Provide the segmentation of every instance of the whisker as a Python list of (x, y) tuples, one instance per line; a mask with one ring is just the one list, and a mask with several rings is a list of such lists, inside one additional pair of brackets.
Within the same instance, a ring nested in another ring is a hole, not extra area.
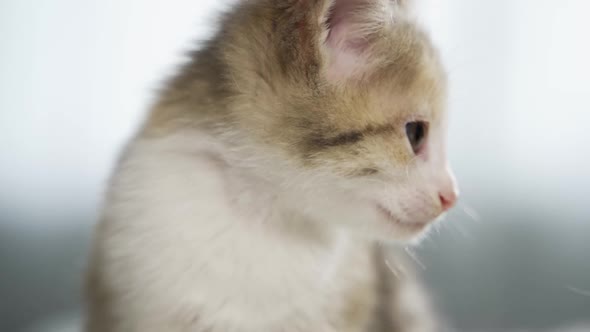
[(439, 235), (441, 234), (441, 230), (443, 222), (442, 221), (446, 218), (441, 218), (441, 219), (434, 223), (431, 228), (432, 229), (436, 232), (437, 235)]
[[(410, 166), (414, 166), (415, 164), (415, 162), (418, 158), (418, 156), (414, 156), (406, 165), (405, 168), (406, 174), (406, 178), (409, 182), (410, 178)], [(420, 173), (419, 175), (422, 176), (424, 175)]]
[(406, 275), (405, 271), (402, 269), (393, 265), (388, 259), (385, 259), (385, 264), (386, 266), (392, 273), (397, 279)]
[(409, 257), (423, 270), (425, 271), (426, 270), (426, 266), (419, 260), (415, 252), (412, 251), (409, 247), (405, 247), (404, 250)]
[(585, 290), (578, 288), (570, 286), (566, 286), (566, 289), (578, 295), (584, 296), (586, 297), (590, 297), (590, 290)]
[(459, 202), (459, 206), (464, 213), (474, 221), (476, 222), (480, 222), (482, 221), (480, 216), (475, 209), (468, 205), (467, 203)]

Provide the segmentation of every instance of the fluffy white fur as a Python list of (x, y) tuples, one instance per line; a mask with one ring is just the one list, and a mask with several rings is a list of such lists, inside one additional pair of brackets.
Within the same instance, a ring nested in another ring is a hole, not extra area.
[(124, 294), (111, 310), (127, 314), (115, 331), (205, 331), (205, 327), (212, 326), (225, 331), (280, 331), (286, 329), (285, 322), (290, 322), (288, 331), (299, 331), (296, 325), (317, 327), (316, 331), (336, 331), (325, 314), (339, 314), (343, 290), (372, 282), (370, 257), (366, 255), (368, 243), (357, 239), (353, 241), (346, 230), (328, 231), (320, 228), (294, 230), (306, 222), (301, 214), (278, 193), (268, 191), (263, 180), (255, 177), (249, 178), (225, 163), (224, 157), (233, 157), (205, 136), (184, 133), (161, 140), (142, 139), (132, 144), (113, 181), (98, 244), (109, 257), (101, 267), (115, 290)]

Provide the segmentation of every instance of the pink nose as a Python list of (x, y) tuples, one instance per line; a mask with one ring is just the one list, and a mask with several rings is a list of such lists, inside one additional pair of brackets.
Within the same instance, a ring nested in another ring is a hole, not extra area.
[(444, 191), (440, 192), (439, 195), (442, 207), (445, 212), (451, 209), (456, 203), (458, 199), (458, 193), (456, 189), (450, 189), (452, 190)]

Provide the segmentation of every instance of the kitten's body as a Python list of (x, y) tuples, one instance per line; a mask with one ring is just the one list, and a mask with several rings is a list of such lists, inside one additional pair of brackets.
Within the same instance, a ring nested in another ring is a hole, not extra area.
[[(376, 207), (357, 204), (363, 199), (349, 195), (359, 177), (370, 176), (381, 167), (374, 152), (366, 158), (347, 160), (346, 153), (357, 157), (350, 134), (337, 135), (340, 130), (353, 130), (356, 136), (382, 135), (372, 125), (385, 115), (358, 116), (352, 113), (337, 121), (337, 117), (314, 115), (310, 111), (342, 102), (328, 86), (330, 81), (339, 86), (358, 73), (343, 71), (342, 62), (326, 71), (327, 81), (318, 78), (325, 61), (317, 59), (323, 52), (306, 45), (323, 34), (304, 24), (322, 21), (330, 6), (337, 6), (330, 1), (259, 1), (245, 2), (225, 20), (221, 31), (168, 86), (139, 135), (128, 145), (112, 180), (102, 221), (98, 228), (89, 279), (89, 332), (167, 331), (174, 332), (273, 332), (280, 331), (349, 332), (434, 331), (423, 300), (415, 296), (415, 285), (403, 275), (396, 278), (385, 266), (384, 254), (375, 243), (375, 235), (387, 238), (390, 231), (403, 238), (421, 227), (395, 219), (395, 230), (385, 223), (350, 226), (365, 218), (385, 218)], [(391, 94), (410, 94), (407, 87), (421, 81), (402, 70), (392, 86), (401, 88)], [(416, 219), (431, 218), (439, 214), (423, 208)], [(413, 63), (403, 62), (403, 52), (397, 55), (402, 67)], [(422, 35), (407, 27), (422, 44)], [(352, 105), (363, 98), (355, 96), (347, 105)], [(289, 45), (300, 45), (296, 51), (289, 50)], [(400, 157), (397, 146), (390, 151)]]
[[(90, 286), (92, 302), (89, 332), (124, 331), (212, 331), (250, 331), (254, 332), (273, 331), (367, 331), (430, 331), (430, 315), (413, 288), (404, 288), (408, 275), (395, 275), (383, 266), (385, 260), (379, 260), (378, 248), (369, 241), (362, 241), (343, 230), (335, 233), (319, 230), (276, 227), (272, 215), (283, 213), (272, 196), (260, 197), (266, 193), (255, 185), (247, 191), (240, 175), (228, 174), (215, 157), (220, 151), (205, 143), (202, 148), (191, 143), (208, 141), (203, 136), (182, 135), (165, 140), (138, 140), (129, 148), (113, 183), (112, 204), (99, 228)], [(372, 324), (387, 326), (401, 324), (406, 328), (368, 330)], [(381, 304), (390, 309), (389, 315), (379, 314)], [(116, 223), (121, 217), (136, 220), (132, 223)], [(293, 211), (291, 215), (276, 218), (301, 218)]]

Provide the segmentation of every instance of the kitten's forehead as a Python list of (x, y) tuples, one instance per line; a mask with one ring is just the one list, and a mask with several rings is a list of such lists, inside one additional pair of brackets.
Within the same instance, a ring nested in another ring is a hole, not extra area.
[(387, 56), (383, 66), (374, 77), (375, 90), (398, 98), (404, 96), (407, 101), (413, 103), (416, 110), (428, 104), (440, 102), (440, 99), (445, 97), (446, 91), (446, 75), (437, 51), (432, 45), (428, 36), (413, 23), (405, 23), (398, 26), (383, 38), (385, 42), (380, 45)]
[(446, 76), (437, 54), (431, 46), (429, 41), (421, 34), (415, 34), (416, 40), (396, 45), (392, 43), (391, 57), (376, 73), (365, 81), (353, 84), (342, 89), (338, 89), (331, 95), (333, 99), (331, 105), (338, 109), (331, 108), (325, 110), (332, 113), (329, 118), (337, 122), (338, 127), (349, 127), (401, 123), (419, 119), (436, 122), (444, 116), (446, 99)]

